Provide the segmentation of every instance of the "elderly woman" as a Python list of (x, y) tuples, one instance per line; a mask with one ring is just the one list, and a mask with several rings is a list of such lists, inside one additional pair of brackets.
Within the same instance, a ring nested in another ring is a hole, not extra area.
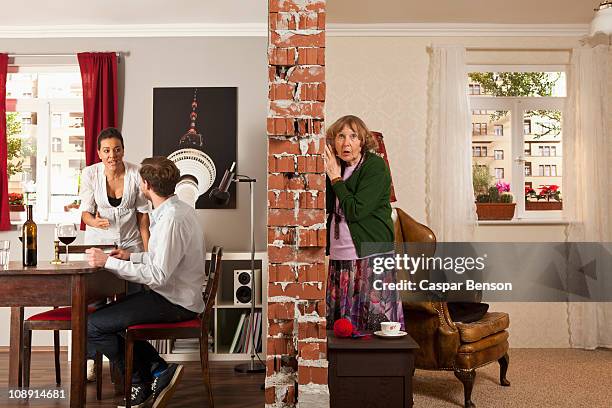
[(390, 172), (384, 160), (373, 152), (378, 144), (362, 120), (354, 115), (340, 117), (327, 131), (327, 139), (325, 167), (327, 175), (327, 237), (329, 260), (327, 291), (327, 320), (329, 329), (339, 318), (349, 318), (356, 330), (380, 330), (380, 323), (386, 321), (400, 322), (403, 329), (403, 313), (399, 293), (374, 284), (375, 279), (389, 284), (397, 281), (395, 269), (387, 270), (382, 274), (374, 274), (373, 269), (374, 258), (393, 255), (394, 228), (391, 216), (390, 195), (391, 181)]

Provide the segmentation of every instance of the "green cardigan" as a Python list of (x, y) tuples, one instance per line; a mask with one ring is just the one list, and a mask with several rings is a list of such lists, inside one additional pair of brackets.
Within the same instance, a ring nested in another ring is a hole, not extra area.
[[(360, 167), (354, 171), (346, 181), (338, 181), (332, 186), (327, 176), (326, 202), (327, 212), (327, 254), (329, 254), (330, 236), (333, 227), (331, 223), (336, 197), (338, 198), (350, 231), (352, 239), (359, 257), (363, 258), (376, 253), (386, 252), (393, 249), (394, 235), (394, 229), (391, 214), (390, 195), (391, 179), (389, 170), (384, 160), (376, 154), (367, 152)], [(374, 245), (366, 245), (366, 249), (361, 247), (363, 243), (378, 243)]]

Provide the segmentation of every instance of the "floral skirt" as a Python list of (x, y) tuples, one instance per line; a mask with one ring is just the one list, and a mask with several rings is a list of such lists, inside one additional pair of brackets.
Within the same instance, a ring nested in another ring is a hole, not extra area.
[[(361, 331), (373, 331), (380, 330), (380, 323), (387, 321), (400, 322), (403, 331), (404, 323), (402, 304), (399, 292), (395, 290), (381, 289), (377, 291), (374, 287), (374, 281), (379, 280), (385, 283), (397, 283), (397, 274), (395, 269), (387, 270), (381, 274), (374, 274), (373, 269), (373, 259), (379, 256), (372, 256), (367, 258), (346, 261), (342, 260), (330, 260), (328, 275), (326, 300), (327, 312), (327, 328), (331, 330), (335, 321), (341, 318), (346, 318), (350, 319), (355, 329)], [(383, 287), (378, 283), (376, 287)]]

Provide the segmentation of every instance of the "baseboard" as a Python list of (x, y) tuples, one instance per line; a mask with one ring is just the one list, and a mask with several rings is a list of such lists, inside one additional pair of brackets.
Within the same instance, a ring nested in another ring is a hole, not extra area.
[[(34, 352), (53, 352), (54, 350), (53, 346), (34, 346), (31, 348), (33, 353)], [(8, 353), (10, 350), (9, 346), (0, 346), (0, 353), (4, 353), (4, 352)], [(67, 346), (60, 346), (60, 352), (65, 352), (69, 351)]]

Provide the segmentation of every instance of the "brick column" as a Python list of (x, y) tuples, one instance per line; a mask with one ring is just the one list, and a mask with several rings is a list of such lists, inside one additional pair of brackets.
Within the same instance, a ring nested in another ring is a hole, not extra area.
[(324, 263), (326, 237), (325, 222), (324, 126), (325, 76), (325, 0), (269, 0), (269, 104), (267, 124), (268, 144), (268, 256), (269, 262), (267, 364), (265, 399), (267, 407), (329, 407), (329, 395), (327, 381)]

